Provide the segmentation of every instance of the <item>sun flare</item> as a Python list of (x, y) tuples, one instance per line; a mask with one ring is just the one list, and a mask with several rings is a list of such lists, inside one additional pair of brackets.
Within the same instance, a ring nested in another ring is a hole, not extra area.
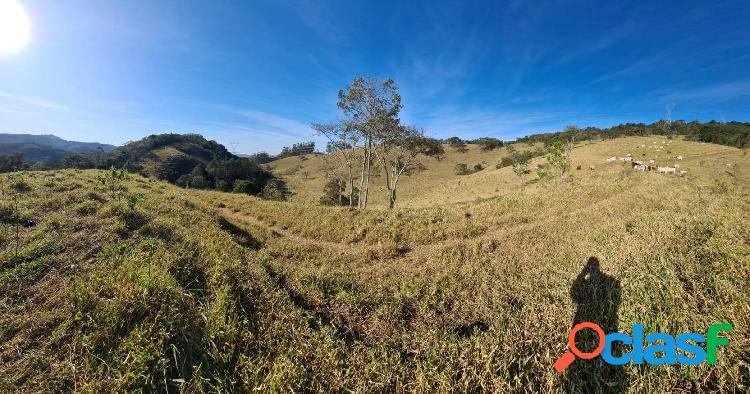
[(0, 54), (13, 53), (18, 51), (26, 45), (30, 37), (30, 22), (27, 14), (23, 7), (15, 0), (0, 0)]

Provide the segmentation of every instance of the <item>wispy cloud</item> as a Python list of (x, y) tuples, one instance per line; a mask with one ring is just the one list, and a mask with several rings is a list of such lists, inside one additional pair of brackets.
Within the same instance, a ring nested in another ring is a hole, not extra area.
[(460, 136), (466, 138), (474, 138), (484, 136), (493, 136), (505, 139), (512, 139), (524, 134), (555, 129), (562, 123), (563, 115), (556, 113), (503, 112), (486, 110), (457, 111), (441, 111), (422, 115), (420, 123), (430, 135), (443, 138), (451, 136)]
[(343, 29), (345, 24), (337, 19), (334, 6), (325, 2), (305, 0), (291, 2), (285, 1), (281, 3), (283, 4), (294, 13), (303, 24), (309, 29), (324, 38), (334, 42), (341, 43), (345, 41), (347, 36)]
[(679, 102), (683, 101), (694, 102), (709, 102), (714, 103), (728, 101), (739, 98), (750, 96), (750, 78), (744, 80), (740, 80), (710, 85), (692, 88), (682, 89), (674, 89), (670, 92), (663, 90), (654, 93), (661, 95), (664, 102)]
[(284, 135), (299, 138), (308, 138), (314, 133), (309, 125), (298, 121), (273, 114), (255, 110), (247, 109), (236, 111), (238, 115), (246, 118), (251, 121), (250, 127), (254, 129), (265, 130), (266, 133), (274, 133), (280, 135)]
[(21, 110), (15, 108), (3, 106), (0, 106), (0, 112), (2, 112), (20, 115), (42, 115), (40, 114), (42, 113), (29, 111)]
[(626, 22), (614, 28), (606, 33), (592, 40), (586, 40), (584, 44), (571, 50), (559, 57), (555, 63), (560, 65), (576, 61), (612, 47), (616, 45), (637, 31), (636, 25), (632, 23)]
[(35, 97), (19, 95), (6, 92), (0, 92), (0, 98), (4, 98), (8, 100), (13, 102), (26, 104), (39, 108), (57, 111), (68, 111), (71, 109), (69, 107), (46, 99)]
[(652, 72), (661, 69), (665, 67), (665, 62), (669, 60), (668, 55), (670, 54), (662, 53), (656, 53), (658, 54), (643, 57), (620, 69), (606, 73), (592, 80), (589, 84), (592, 85), (614, 79)]

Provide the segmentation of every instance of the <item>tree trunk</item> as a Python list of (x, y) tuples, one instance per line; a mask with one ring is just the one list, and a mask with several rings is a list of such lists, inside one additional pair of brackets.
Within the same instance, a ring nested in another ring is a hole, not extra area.
[(366, 169), (367, 155), (367, 147), (365, 144), (365, 151), (362, 157), (362, 165), (360, 177), (360, 181), (358, 193), (358, 209), (363, 209), (363, 200), (364, 186)]
[(389, 208), (392, 208), (391, 200), (392, 192), (392, 188), (390, 174), (390, 169), (388, 168), (388, 164), (385, 158), (385, 153), (383, 152), (380, 159), (383, 170), (386, 187), (387, 195), (388, 193)]
[(405, 166), (400, 169), (398, 167), (398, 161), (394, 164), (393, 173), (392, 184), (389, 188), (389, 208), (394, 208), (395, 206), (397, 195), (397, 186), (400, 176), (403, 172), (405, 170), (406, 166)]
[(338, 197), (338, 205), (341, 206), (343, 205), (343, 182), (341, 179), (337, 179), (338, 191), (337, 195)]
[(350, 209), (353, 205), (353, 197), (354, 193), (353, 184), (353, 178), (352, 163), (350, 162), (348, 166), (348, 173), (349, 203), (349, 204)]
[(361, 208), (366, 208), (368, 201), (369, 187), (371, 171), (372, 159), (372, 142), (370, 138), (368, 138), (366, 152), (366, 159), (365, 164), (366, 168), (365, 171), (364, 182), (361, 200)]

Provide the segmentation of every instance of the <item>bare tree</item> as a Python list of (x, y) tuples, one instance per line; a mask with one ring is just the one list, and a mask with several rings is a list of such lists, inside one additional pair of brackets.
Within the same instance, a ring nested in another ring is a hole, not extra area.
[(423, 131), (411, 126), (403, 126), (393, 123), (381, 137), (378, 156), (384, 171), (388, 195), (388, 208), (394, 208), (396, 201), (398, 183), (402, 176), (422, 166), (418, 159), (419, 155), (441, 158), (444, 150), (439, 141), (426, 137)]
[[(349, 196), (349, 205), (353, 207), (354, 195), (354, 167), (359, 162), (361, 149), (359, 149), (359, 145), (361, 137), (357, 131), (344, 121), (338, 121), (328, 124), (313, 124), (312, 127), (317, 133), (326, 137), (329, 141), (326, 147), (327, 155), (322, 157), (327, 161), (326, 167), (328, 172), (325, 174), (329, 177), (340, 177), (345, 179)], [(343, 164), (344, 174), (339, 173), (340, 164)]]

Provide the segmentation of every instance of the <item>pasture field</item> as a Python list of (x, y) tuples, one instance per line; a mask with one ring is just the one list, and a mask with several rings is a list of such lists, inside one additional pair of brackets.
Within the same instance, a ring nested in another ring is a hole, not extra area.
[[(268, 165), (296, 192), (291, 202), (272, 202), (245, 195), (184, 189), (132, 174), (121, 183), (107, 180), (107, 172), (70, 170), (3, 174), (0, 204), (0, 391), (123, 391), (244, 392), (248, 391), (377, 392), (747, 392), (750, 382), (750, 156), (736, 148), (655, 136), (580, 143), (572, 152), (573, 169), (567, 178), (530, 179), (522, 186), (509, 167), (495, 168), (507, 149), (485, 152), (470, 144), (467, 154), (447, 148), (443, 160), (425, 159), (425, 170), (403, 180), (396, 209), (385, 210), (385, 191), (372, 187), (373, 208), (362, 211), (316, 205), (324, 184), (320, 157), (286, 158)], [(712, 323), (732, 323), (728, 346), (719, 349), (718, 364), (607, 367), (598, 359), (576, 362), (561, 375), (551, 365), (564, 352), (571, 323), (582, 318), (600, 322), (607, 329), (629, 332), (634, 323), (644, 324), (646, 332), (704, 332)], [(628, 162), (605, 163), (607, 156), (625, 156), (679, 165), (688, 172), (684, 177), (632, 171)], [(462, 162), (470, 166), (485, 161), (484, 169), (471, 175), (455, 176), (452, 167)], [(666, 149), (649, 148), (655, 141)]]

